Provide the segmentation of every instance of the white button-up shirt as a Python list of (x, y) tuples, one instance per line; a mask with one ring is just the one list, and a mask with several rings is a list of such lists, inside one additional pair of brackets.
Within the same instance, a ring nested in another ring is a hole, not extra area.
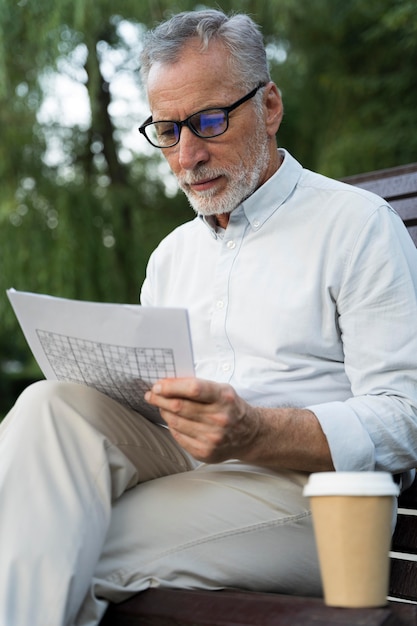
[(328, 440), (336, 470), (387, 470), (395, 473), (417, 465), (417, 251), (398, 215), (380, 197), (306, 170), (286, 151), (282, 151), (285, 158), (278, 172), (232, 213), (226, 231), (217, 230), (211, 220), (198, 217), (174, 230), (152, 253), (141, 295), (142, 305), (183, 307), (189, 310), (197, 376), (231, 384), (246, 401), (261, 407), (307, 406), (315, 413)]

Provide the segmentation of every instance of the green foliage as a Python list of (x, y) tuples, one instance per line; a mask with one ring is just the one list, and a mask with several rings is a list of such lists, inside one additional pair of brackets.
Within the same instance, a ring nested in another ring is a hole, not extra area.
[[(137, 127), (148, 113), (138, 76), (138, 52), (141, 32), (172, 13), (204, 6), (247, 12), (261, 25), (268, 47), (273, 76), (283, 93), (286, 114), (278, 136), (279, 144), (291, 150), (306, 166), (337, 177), (417, 160), (417, 84), (417, 10), (415, 0), (240, 0), (209, 1), (199, 4), (192, 0), (122, 0), (0, 0), (0, 190), (0, 361), (25, 360), (26, 346), (4, 293), (10, 287), (90, 300), (137, 302), (148, 256), (166, 232), (194, 215), (182, 195), (172, 191), (172, 183), (158, 153), (145, 148), (142, 137), (126, 140), (130, 129)], [(81, 87), (88, 110), (83, 122), (69, 122), (58, 114), (51, 119), (41, 113), (57, 72)], [(115, 113), (115, 103), (123, 103), (124, 93), (117, 80), (122, 74), (137, 91), (137, 99), (125, 114)], [(122, 35), (127, 23), (133, 28), (137, 39)]]
[(275, 22), (275, 32), (283, 41), (287, 41), (288, 55), (286, 63), (276, 68), (276, 79), (283, 91), (287, 114), (279, 138), (308, 166), (337, 177), (401, 164), (417, 160), (417, 136), (414, 130), (417, 120), (417, 6), (414, 0), (315, 0), (314, 4), (306, 0), (281, 0), (279, 23)]

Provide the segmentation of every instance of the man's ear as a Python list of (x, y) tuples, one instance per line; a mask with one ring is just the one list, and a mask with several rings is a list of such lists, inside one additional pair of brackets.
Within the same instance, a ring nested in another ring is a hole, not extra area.
[(276, 85), (271, 81), (266, 85), (264, 95), (264, 103), (266, 114), (266, 125), (267, 131), (270, 136), (274, 136), (277, 132), (281, 123), (283, 115), (283, 105), (280, 92)]

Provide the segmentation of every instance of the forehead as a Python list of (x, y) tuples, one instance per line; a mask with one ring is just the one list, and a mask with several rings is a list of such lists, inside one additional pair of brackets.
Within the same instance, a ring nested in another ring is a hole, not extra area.
[(149, 104), (154, 118), (167, 118), (175, 119), (185, 117), (196, 111), (207, 107), (227, 104), (234, 93), (240, 93), (234, 76), (227, 61), (228, 53), (222, 44), (212, 42), (206, 51), (202, 51), (197, 42), (192, 41), (186, 45), (175, 63), (155, 63), (150, 69), (147, 86)]

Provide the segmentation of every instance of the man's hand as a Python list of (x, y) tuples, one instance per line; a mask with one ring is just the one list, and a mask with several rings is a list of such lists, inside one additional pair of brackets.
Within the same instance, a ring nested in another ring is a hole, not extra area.
[(216, 463), (231, 459), (239, 459), (245, 462), (278, 470), (321, 471), (334, 469), (327, 441), (315, 415), (310, 410), (291, 408), (261, 408), (252, 406), (242, 399), (230, 385), (194, 378), (168, 378), (157, 382), (145, 396), (146, 401), (158, 407), (176, 441), (197, 460), (208, 463)]
[(196, 459), (208, 463), (216, 463), (232, 458), (241, 458), (256, 436), (257, 432), (257, 423), (256, 410), (239, 397), (231, 386), (195, 378), (161, 379), (145, 396), (146, 401), (158, 407), (172, 434), (178, 443)]

